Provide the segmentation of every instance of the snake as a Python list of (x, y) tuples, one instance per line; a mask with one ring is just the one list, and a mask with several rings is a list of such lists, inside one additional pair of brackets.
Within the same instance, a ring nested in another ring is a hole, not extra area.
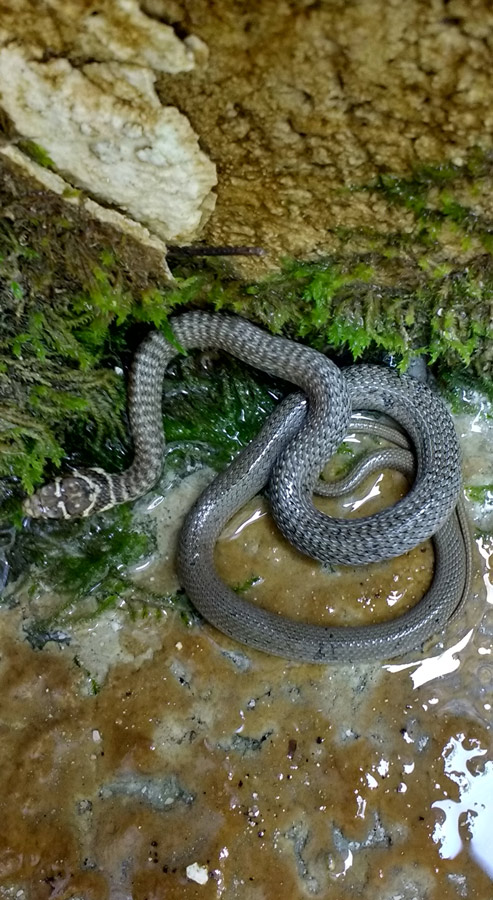
[[(299, 390), (288, 395), (274, 410), (252, 442), (214, 479), (187, 516), (179, 540), (177, 567), (181, 584), (194, 605), (210, 624), (242, 644), (285, 658), (314, 663), (353, 662), (390, 658), (414, 649), (440, 630), (462, 606), (469, 591), (471, 576), (470, 536), (462, 499), (461, 454), (453, 421), (440, 396), (420, 380), (379, 365), (354, 365), (342, 370), (321, 351), (284, 337), (270, 334), (242, 317), (193, 310), (170, 319), (170, 334), (152, 330), (136, 351), (129, 382), (129, 416), (134, 448), (133, 463), (120, 475), (98, 468), (78, 469), (43, 486), (24, 501), (24, 512), (31, 517), (64, 518), (85, 517), (141, 496), (154, 486), (162, 472), (165, 444), (162, 420), (162, 389), (166, 368), (178, 355), (191, 349), (224, 351), (270, 375), (294, 384)], [(388, 622), (358, 626), (310, 625), (261, 609), (233, 590), (216, 573), (213, 548), (223, 527), (240, 507), (266, 486), (273, 516), (282, 533), (295, 548), (325, 565), (362, 565), (399, 556), (432, 537), (435, 554), (434, 582), (414, 608)], [(314, 492), (344, 491), (364, 473), (389, 464), (414, 479), (408, 493), (394, 505), (368, 517), (351, 520), (325, 515), (313, 503)], [(324, 488), (318, 475), (340, 445), (350, 428), (382, 435), (401, 447), (374, 453), (348, 483)], [(393, 426), (358, 419), (360, 410), (390, 418)]]

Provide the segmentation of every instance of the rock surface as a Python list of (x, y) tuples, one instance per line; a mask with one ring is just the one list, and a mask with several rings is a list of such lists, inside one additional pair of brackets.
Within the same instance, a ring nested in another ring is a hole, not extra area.
[[(181, 41), (170, 27), (152, 22), (133, 0), (121, 0), (100, 9), (88, 9), (84, 3), (54, 4), (39, 17), (37, 28), (14, 43), (10, 29), (16, 27), (12, 20), (6, 22), (0, 54), (0, 101), (16, 134), (42, 148), (70, 186), (83, 189), (93, 198), (120, 210), (165, 240), (185, 242), (193, 238), (214, 207), (215, 166), (198, 146), (198, 139), (186, 117), (177, 108), (159, 100), (154, 88), (156, 72), (178, 73), (191, 70), (207, 51), (199, 40)], [(62, 27), (64, 51), (57, 52), (49, 43), (50, 29), (57, 21)], [(17, 12), (22, 18), (26, 5), (20, 4)], [(72, 43), (66, 30), (72, 28)]]
[[(462, 166), (478, 148), (487, 154), (492, 145), (493, 120), (490, 107), (492, 51), (489, 39), (493, 13), (485, 0), (468, 5), (456, 0), (446, 4), (415, 0), (406, 6), (374, 0), (366, 4), (287, 2), (280, 0), (240, 9), (216, 0), (122, 0), (93, 4), (84, 0), (56, 1), (41, 10), (28, 0), (16, 0), (0, 15), (0, 39), (3, 44), (2, 103), (21, 134), (42, 144), (71, 180), (153, 228), (160, 236), (179, 243), (201, 237), (215, 245), (261, 245), (269, 254), (269, 261), (246, 263), (242, 270), (258, 273), (284, 256), (320, 255), (378, 245), (380, 235), (413, 235), (416, 220), (405, 202), (398, 207), (379, 191), (368, 190), (381, 172), (405, 176), (429, 163)], [(474, 217), (492, 219), (491, 177), (455, 186), (454, 192)], [(465, 252), (464, 238), (452, 228), (441, 232), (437, 242), (448, 257)], [(216, 209), (214, 192), (216, 166), (219, 174)], [(433, 202), (440, 208), (439, 189)]]
[[(446, 3), (415, 0), (405, 5), (378, 0), (362, 3), (275, 2), (237, 7), (215, 0), (146, 0), (143, 8), (200, 37), (209, 47), (209, 67), (185, 74), (176, 80), (161, 75), (157, 90), (187, 114), (219, 167), (218, 206), (204, 234), (210, 242), (260, 244), (276, 255), (300, 255), (333, 252), (345, 247), (349, 231), (371, 229), (378, 233), (411, 232), (414, 220), (405, 208), (397, 210), (377, 194), (353, 190), (373, 182), (380, 171), (405, 175), (429, 162), (461, 162), (473, 148), (491, 149), (493, 120), (490, 102), (493, 54), (490, 36), (493, 23), (493, 11), (485, 0), (469, 4), (456, 0)], [(490, 188), (484, 195), (480, 186), (475, 208), (492, 212)]]

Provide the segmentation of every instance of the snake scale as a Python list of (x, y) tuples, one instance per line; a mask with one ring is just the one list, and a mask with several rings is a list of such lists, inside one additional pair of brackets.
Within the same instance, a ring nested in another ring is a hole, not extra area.
[[(162, 385), (167, 365), (183, 349), (220, 349), (272, 375), (294, 383), (302, 392), (290, 394), (273, 412), (257, 436), (208, 487), (186, 519), (179, 543), (178, 570), (182, 585), (196, 607), (213, 626), (246, 645), (287, 658), (320, 663), (360, 661), (393, 657), (417, 646), (444, 626), (468, 595), (471, 574), (470, 537), (462, 504), (460, 452), (453, 421), (439, 397), (425, 383), (382, 366), (356, 365), (343, 370), (318, 351), (282, 337), (272, 336), (240, 317), (191, 311), (171, 320), (175, 344), (156, 331), (149, 334), (136, 353), (130, 380), (129, 413), (135, 452), (133, 463), (121, 476), (96, 468), (75, 472), (40, 488), (23, 506), (29, 516), (52, 518), (86, 516), (140, 496), (153, 486), (161, 474), (164, 452), (162, 420)], [(398, 556), (433, 536), (436, 572), (430, 589), (415, 607), (391, 621), (365, 626), (328, 627), (305, 624), (258, 608), (228, 587), (214, 571), (214, 545), (230, 516), (267, 484), (273, 517), (286, 537), (298, 550), (326, 564), (360, 565)], [(329, 517), (313, 506), (313, 492), (341, 493), (367, 471), (388, 465), (415, 476), (410, 492), (395, 505), (369, 517), (352, 520)], [(369, 430), (390, 438), (402, 448), (378, 451), (344, 484), (321, 487), (319, 472), (343, 440), (350, 426), (357, 431)], [(381, 412), (396, 422), (405, 433), (379, 423), (350, 418), (358, 410)]]

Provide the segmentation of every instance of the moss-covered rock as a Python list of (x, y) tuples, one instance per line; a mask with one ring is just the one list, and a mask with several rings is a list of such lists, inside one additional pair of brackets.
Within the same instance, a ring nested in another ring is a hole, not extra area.
[[(91, 219), (85, 211), (24, 178), (5, 160), (0, 201), (0, 261), (2, 317), (0, 323), (0, 473), (29, 491), (67, 457), (82, 462), (122, 467), (128, 458), (129, 441), (125, 425), (125, 385), (122, 376), (143, 333), (150, 327), (168, 329), (168, 314), (191, 307), (238, 313), (271, 330), (353, 359), (390, 357), (396, 364), (406, 363), (411, 353), (422, 353), (445, 370), (466, 368), (489, 386), (492, 372), (493, 267), (489, 244), (492, 225), (465, 204), (466, 186), (470, 195), (475, 181), (491, 177), (489, 156), (477, 153), (462, 165), (430, 166), (408, 177), (381, 176), (364, 190), (383, 193), (389, 202), (405, 206), (414, 218), (415, 228), (404, 233), (351, 232), (345, 250), (317, 261), (286, 261), (281, 269), (252, 282), (237, 277), (226, 260), (191, 261), (174, 250), (170, 258), (176, 282), (167, 281), (154, 254), (111, 228)], [(452, 257), (443, 234), (451, 230), (464, 242), (463, 256)]]

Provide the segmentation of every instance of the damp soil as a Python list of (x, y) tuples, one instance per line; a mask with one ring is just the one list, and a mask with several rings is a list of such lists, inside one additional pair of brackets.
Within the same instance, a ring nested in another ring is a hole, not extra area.
[[(422, 650), (381, 665), (337, 666), (300, 665), (246, 649), (175, 607), (147, 608), (146, 614), (130, 616), (124, 601), (95, 620), (66, 625), (70, 640), (36, 650), (24, 639), (32, 595), (43, 595), (43, 583), (24, 585), (1, 615), (0, 689), (2, 698), (0, 884), (4, 897), (52, 898), (228, 898), (314, 897), (337, 900), (363, 895), (369, 900), (489, 896), (493, 874), (488, 846), (492, 818), (493, 752), (491, 747), (493, 595), (489, 574), (493, 561), (493, 544), (485, 531), (477, 540), (475, 592), (462, 615)], [(432, 545), (424, 545), (401, 559), (368, 568), (325, 573), (287, 546), (270, 519), (264, 499), (254, 501), (229, 523), (217, 545), (217, 564), (227, 581), (263, 606), (314, 621), (367, 622), (394, 616), (417, 600), (432, 578)], [(182, 517), (214, 473), (202, 467), (171, 488), (137, 505), (136, 518), (156, 524), (158, 548), (133, 574), (137, 590), (157, 594), (177, 588), (172, 552)], [(369, 477), (345, 503), (348, 514), (361, 516), (398, 499), (407, 490), (403, 477), (389, 471)], [(475, 432), (472, 416), (457, 418), (466, 452), (470, 445), (476, 473), (487, 479), (493, 462), (487, 454), (489, 419)]]

